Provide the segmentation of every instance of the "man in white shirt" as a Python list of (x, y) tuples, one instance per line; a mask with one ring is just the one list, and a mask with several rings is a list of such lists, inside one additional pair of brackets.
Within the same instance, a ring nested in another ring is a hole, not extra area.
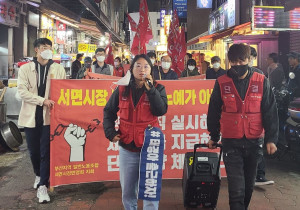
[(31, 160), (36, 178), (33, 187), (38, 188), (37, 195), (39, 199), (39, 203), (49, 202), (50, 198), (47, 191), (50, 173), (50, 109), (53, 108), (55, 102), (51, 100), (49, 95), (50, 91), (50, 78), (57, 79), (66, 79), (66, 72), (62, 65), (53, 62), (52, 57), (52, 42), (46, 38), (41, 38), (34, 41), (34, 46), (37, 56), (33, 61), (22, 66), (19, 71), (18, 78), (18, 92), (22, 101), (22, 106), (20, 112), (18, 125), (23, 126), (26, 135), (26, 139)]

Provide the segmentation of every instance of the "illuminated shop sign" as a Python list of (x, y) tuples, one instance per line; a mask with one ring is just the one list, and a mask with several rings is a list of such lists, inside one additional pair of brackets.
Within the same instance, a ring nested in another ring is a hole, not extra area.
[(290, 11), (284, 12), (284, 7), (259, 6), (255, 6), (253, 9), (252, 20), (252, 29), (257, 30), (300, 30), (300, 8), (296, 8), (296, 9)]
[(228, 28), (239, 24), (239, 20), (238, 19), (239, 15), (238, 11), (240, 11), (237, 9), (239, 5), (234, 1), (236, 0), (228, 0), (227, 2), (223, 4), (217, 9), (210, 14), (209, 19), (209, 34), (211, 34), (224, 30)]

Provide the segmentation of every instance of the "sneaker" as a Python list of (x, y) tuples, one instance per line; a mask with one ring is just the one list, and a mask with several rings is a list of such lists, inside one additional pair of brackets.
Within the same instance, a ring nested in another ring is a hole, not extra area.
[(40, 181), (40, 176), (36, 176), (35, 179), (33, 187), (35, 189), (37, 189), (37, 187)]
[(270, 180), (265, 179), (267, 178), (262, 177), (257, 179), (256, 178), (255, 185), (255, 186), (259, 186), (266, 185), (274, 184), (274, 181)]
[(37, 198), (39, 198), (39, 203), (45, 203), (50, 202), (50, 198), (47, 191), (47, 187), (45, 185), (41, 185), (41, 187), (40, 185), (37, 191)]

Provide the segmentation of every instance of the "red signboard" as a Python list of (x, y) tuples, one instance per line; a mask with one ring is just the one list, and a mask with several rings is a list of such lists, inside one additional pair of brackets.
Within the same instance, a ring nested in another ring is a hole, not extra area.
[[(78, 183), (115, 180), (119, 180), (118, 144), (112, 143), (105, 137), (102, 124), (103, 120), (103, 109), (112, 93), (112, 80), (51, 80), (51, 99), (56, 102), (55, 106), (51, 113), (51, 164), (50, 185), (54, 186)], [(166, 88), (168, 100), (168, 111), (166, 115), (159, 117), (159, 121), (161, 128), (165, 135), (165, 146), (164, 157), (163, 178), (168, 179), (182, 179), (184, 157), (185, 153), (192, 151), (194, 143), (207, 143), (210, 137), (207, 128), (207, 110), (210, 97), (214, 84), (213, 80), (180, 80), (178, 81), (160, 81)], [(80, 127), (82, 132), (76, 133), (72, 133), (76, 127)], [(226, 175), (222, 164), (222, 174)], [(205, 149), (207, 152), (212, 150)]]
[(20, 15), (20, 7), (16, 4), (13, 2), (6, 0), (0, 0), (0, 23), (6, 25), (19, 27)]
[(65, 24), (61, 22), (56, 20), (56, 29), (57, 31), (56, 36), (56, 40), (57, 44), (63, 44), (65, 43), (66, 35), (66, 24)]

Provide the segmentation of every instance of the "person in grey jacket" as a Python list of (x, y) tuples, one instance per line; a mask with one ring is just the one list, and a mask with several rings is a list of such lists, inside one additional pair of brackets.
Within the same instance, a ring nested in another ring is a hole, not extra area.
[(113, 66), (110, 65), (105, 63), (106, 56), (105, 49), (101, 48), (97, 48), (95, 52), (95, 56), (97, 60), (92, 67), (92, 72), (95, 73), (109, 75), (113, 75)]

